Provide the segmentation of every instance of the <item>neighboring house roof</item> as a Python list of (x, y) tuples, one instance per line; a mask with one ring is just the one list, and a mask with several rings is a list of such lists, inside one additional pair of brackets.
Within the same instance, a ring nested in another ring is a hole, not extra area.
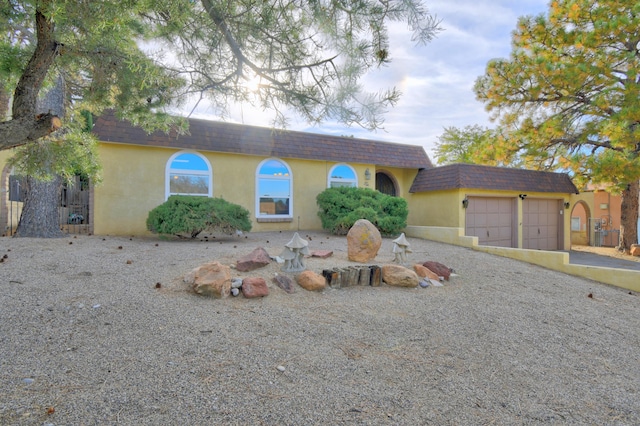
[(462, 188), (478, 189), (565, 193), (579, 193), (568, 174), (510, 168), (496, 167), (459, 163), (428, 169), (420, 170), (410, 189), (411, 193)]
[(417, 146), (361, 139), (275, 129), (196, 119), (189, 119), (189, 134), (185, 135), (167, 134), (160, 132), (149, 134), (126, 121), (120, 120), (111, 111), (96, 119), (93, 131), (101, 141), (140, 145), (230, 153), (261, 156), (372, 164), (380, 166), (407, 168), (419, 168), (433, 167), (423, 147)]

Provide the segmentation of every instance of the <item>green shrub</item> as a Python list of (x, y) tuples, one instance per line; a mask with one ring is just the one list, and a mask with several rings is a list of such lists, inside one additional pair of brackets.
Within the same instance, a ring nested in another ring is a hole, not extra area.
[(218, 231), (227, 233), (231, 233), (237, 230), (246, 231), (251, 231), (251, 223), (249, 219), (249, 211), (241, 206), (226, 201), (220, 198), (211, 198), (199, 196), (191, 196), (173, 195), (167, 201), (150, 211), (146, 223), (149, 231), (160, 234), (189, 234), (193, 239), (203, 231), (212, 232)]
[(386, 195), (374, 190), (365, 188), (339, 187), (341, 188), (329, 188), (318, 195), (316, 199), (320, 210), (318, 214), (321, 220), (323, 228), (337, 235), (346, 235), (355, 222), (360, 219), (367, 219), (384, 235), (393, 235), (398, 233), (406, 227), (406, 221), (408, 214), (407, 202), (402, 198)]

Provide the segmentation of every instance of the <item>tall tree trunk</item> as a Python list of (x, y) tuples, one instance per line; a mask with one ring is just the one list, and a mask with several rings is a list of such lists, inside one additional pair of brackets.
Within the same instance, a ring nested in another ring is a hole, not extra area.
[(40, 181), (31, 177), (27, 177), (27, 193), (19, 223), (14, 237), (55, 238), (64, 236), (60, 228), (59, 209), (59, 204), (62, 185), (62, 177), (57, 177), (50, 181)]
[(638, 228), (639, 206), (639, 196), (640, 186), (639, 181), (634, 181), (628, 185), (622, 194), (621, 201), (621, 219), (620, 240), (619, 251), (629, 252), (632, 244), (638, 244)]
[(3, 121), (8, 117), (9, 111), (10, 95), (4, 87), (4, 86), (0, 85), (0, 121)]

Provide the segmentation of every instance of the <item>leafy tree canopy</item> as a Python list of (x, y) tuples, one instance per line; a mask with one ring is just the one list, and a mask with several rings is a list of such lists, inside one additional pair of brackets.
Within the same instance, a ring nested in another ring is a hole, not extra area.
[(531, 159), (557, 159), (559, 167), (572, 171), (578, 185), (588, 180), (618, 185), (623, 189), (622, 227), (630, 232), (630, 238), (621, 237), (625, 248), (636, 239), (638, 210), (638, 182), (640, 171), (640, 3), (631, 1), (605, 0), (555, 0), (550, 3), (548, 15), (521, 17), (513, 34), (511, 57), (507, 59), (497, 59), (489, 62), (485, 74), (475, 82), (476, 95), (509, 134), (510, 138), (496, 139), (494, 150), (512, 152)]
[(532, 155), (522, 148), (518, 135), (512, 134), (500, 127), (492, 129), (478, 125), (468, 125), (461, 129), (452, 126), (444, 128), (444, 133), (438, 137), (435, 152), (438, 164), (443, 165), (455, 163), (463, 163), (480, 164), (499, 167), (509, 167), (536, 170), (552, 171), (563, 170), (558, 161), (559, 152), (563, 151), (560, 147), (552, 154), (547, 152), (537, 157)]
[(457, 163), (463, 163), (496, 165), (492, 158), (483, 158), (482, 154), (485, 147), (491, 144), (495, 133), (490, 129), (477, 125), (468, 125), (461, 129), (452, 126), (444, 128), (444, 133), (438, 137), (435, 150), (436, 161), (439, 165), (443, 165)]
[(633, 2), (581, 0), (552, 1), (548, 16), (522, 17), (513, 35), (513, 47), (510, 59), (496, 59), (489, 63), (485, 74), (476, 81), (475, 90), (478, 98), (512, 135), (503, 141), (510, 145), (510, 151), (514, 153), (520, 149), (524, 156), (535, 158), (560, 157), (560, 166), (573, 171), (576, 177), (600, 182), (625, 184), (640, 177), (640, 87), (639, 83), (640, 61), (640, 3)]
[(206, 99), (223, 112), (232, 101), (251, 101), (262, 108), (275, 110), (276, 116), (284, 120), (283, 108), (290, 107), (310, 122), (333, 119), (370, 128), (380, 127), (384, 110), (398, 99), (399, 92), (393, 89), (379, 93), (364, 93), (358, 81), (367, 71), (390, 60), (387, 25), (393, 20), (408, 23), (416, 42), (428, 42), (437, 32), (439, 23), (418, 0), (383, 2), (368, 0), (353, 2), (315, 1), (241, 0), (217, 2), (210, 0), (81, 1), (75, 2), (56, 0), (21, 1), (9, 0), (0, 4), (0, 32), (4, 35), (0, 41), (0, 74), (13, 94), (12, 119), (0, 123), (0, 149), (22, 145), (46, 135), (62, 125), (53, 113), (37, 114), (36, 103), (40, 91), (54, 75), (61, 75), (73, 101), (82, 104), (82, 108), (97, 113), (108, 107), (116, 107), (117, 114), (149, 130), (166, 130), (178, 124), (184, 132), (184, 122), (174, 122), (166, 112), (169, 106), (176, 107), (189, 98)]

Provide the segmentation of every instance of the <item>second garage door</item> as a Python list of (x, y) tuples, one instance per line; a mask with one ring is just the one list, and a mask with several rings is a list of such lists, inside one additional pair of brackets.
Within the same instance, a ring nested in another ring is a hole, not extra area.
[(514, 209), (515, 199), (511, 198), (477, 197), (468, 197), (469, 201), (466, 213), (466, 221), (465, 234), (469, 236), (477, 236), (479, 240), (479, 244), (504, 247), (515, 247), (514, 234)]
[(560, 204), (559, 200), (549, 199), (525, 199), (523, 202), (523, 248), (527, 249), (550, 250), (558, 250), (560, 209)]

